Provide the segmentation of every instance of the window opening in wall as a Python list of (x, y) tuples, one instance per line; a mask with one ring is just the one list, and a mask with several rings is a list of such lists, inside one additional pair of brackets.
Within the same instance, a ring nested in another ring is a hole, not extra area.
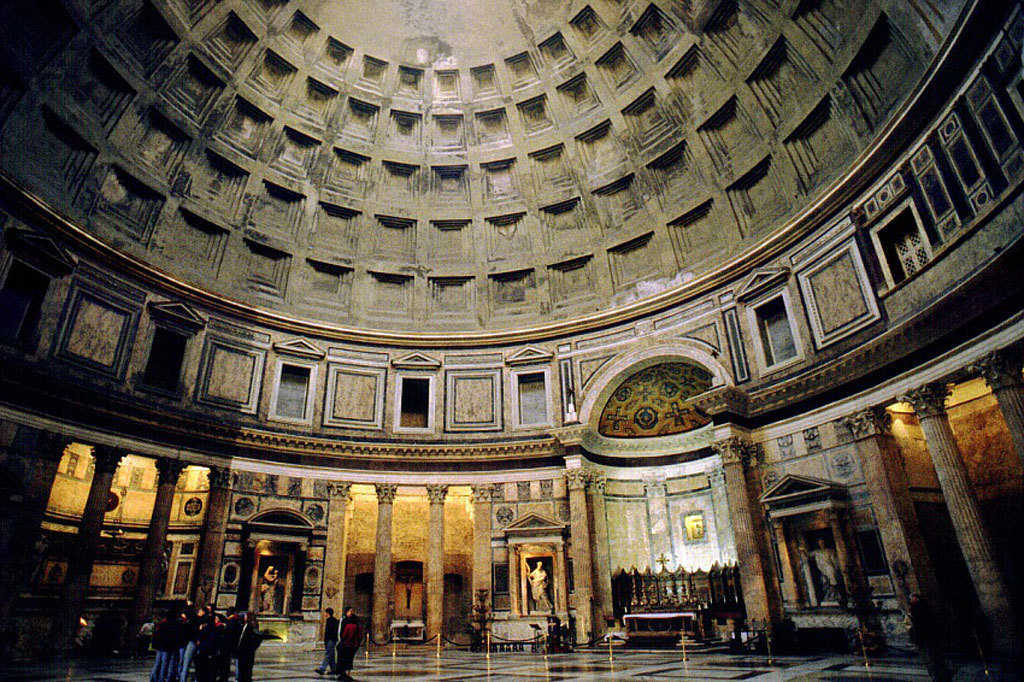
[(400, 405), (400, 415), (399, 426), (406, 428), (428, 428), (429, 396), (429, 378), (414, 378), (404, 377), (402, 383)]
[(929, 259), (928, 250), (911, 208), (907, 206), (877, 233), (883, 254), (894, 284), (903, 281), (925, 266)]
[(783, 297), (777, 297), (763, 304), (756, 309), (756, 318), (765, 358), (765, 364), (769, 367), (796, 357), (797, 353), (795, 342), (789, 322)]
[(35, 333), (40, 320), (41, 307), (49, 285), (49, 277), (16, 260), (11, 263), (5, 282), (0, 290), (0, 342), (12, 343), (24, 346), (32, 345)]
[(541, 372), (522, 374), (517, 376), (518, 390), (519, 417), (521, 425), (531, 425), (544, 424), (548, 422), (545, 375)]
[(306, 401), (310, 379), (310, 368), (284, 364), (281, 369), (275, 412), (276, 416), (294, 419), (306, 419)]
[(181, 368), (183, 363), (187, 340), (184, 335), (165, 328), (157, 327), (154, 333), (149, 355), (143, 376), (143, 383), (148, 386), (175, 393), (178, 389)]

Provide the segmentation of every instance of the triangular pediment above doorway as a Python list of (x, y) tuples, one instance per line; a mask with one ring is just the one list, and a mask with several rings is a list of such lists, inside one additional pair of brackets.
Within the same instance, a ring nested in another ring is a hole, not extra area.
[(397, 368), (412, 369), (424, 369), (435, 370), (441, 366), (441, 362), (435, 358), (419, 352), (414, 352), (393, 360), (392, 365)]
[(512, 366), (530, 364), (537, 364), (549, 362), (554, 354), (536, 346), (529, 346), (516, 351), (506, 357), (506, 364)]
[(846, 487), (828, 480), (794, 474), (787, 474), (761, 495), (760, 500), (766, 507), (783, 507), (817, 501), (843, 500), (848, 496)]
[(736, 299), (741, 302), (747, 302), (776, 287), (785, 283), (789, 276), (790, 272), (788, 268), (780, 267), (772, 267), (757, 270), (749, 275), (736, 290)]
[(528, 513), (508, 525), (504, 531), (506, 535), (521, 535), (552, 534), (565, 532), (565, 524), (535, 513)]
[(308, 358), (321, 359), (326, 355), (325, 351), (316, 345), (304, 339), (299, 338), (273, 344), (274, 350), (280, 354), (284, 354)]
[(78, 258), (56, 241), (50, 237), (25, 228), (13, 227), (7, 230), (4, 236), (8, 247), (22, 258), (35, 264), (52, 276), (62, 277), (72, 272), (78, 264)]
[(206, 325), (207, 320), (203, 317), (191, 306), (185, 303), (177, 301), (150, 302), (148, 306), (150, 317), (176, 327), (182, 328), (192, 333), (199, 331)]

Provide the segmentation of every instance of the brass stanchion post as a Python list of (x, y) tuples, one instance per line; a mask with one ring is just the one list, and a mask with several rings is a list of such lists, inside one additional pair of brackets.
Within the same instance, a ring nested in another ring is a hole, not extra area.
[(365, 660), (369, 662), (370, 656), (370, 649), (371, 639), (369, 630), (366, 635), (365, 654)]
[(857, 631), (864, 660), (864, 667), (869, 669), (870, 665), (864, 637), (863, 632), (863, 627), (859, 626)]
[(491, 634), (489, 629), (486, 634), (486, 658), (489, 659), (491, 658)]
[(765, 619), (765, 626), (766, 642), (768, 659), (767, 660), (768, 665), (772, 665), (773, 663), (772, 651), (771, 624), (770, 620)]

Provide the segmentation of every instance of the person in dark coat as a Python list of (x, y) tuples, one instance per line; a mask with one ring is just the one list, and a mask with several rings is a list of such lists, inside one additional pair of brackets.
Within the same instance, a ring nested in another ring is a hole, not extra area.
[(338, 643), (339, 629), (339, 621), (334, 615), (334, 610), (328, 607), (325, 611), (326, 617), (323, 636), (325, 651), (323, 659), (318, 668), (316, 668), (316, 673), (322, 675), (329, 669), (331, 674), (335, 674), (337, 671), (336, 657), (335, 656)]
[(152, 645), (156, 652), (156, 659), (150, 675), (150, 682), (176, 682), (179, 671), (178, 654), (183, 634), (178, 621), (177, 613), (171, 610), (155, 626)]
[(251, 612), (246, 612), (242, 616), (242, 623), (236, 645), (234, 654), (237, 661), (237, 671), (236, 682), (252, 682), (255, 655), (264, 638), (259, 630), (255, 615)]
[(219, 650), (224, 641), (223, 633), (225, 625), (218, 616), (212, 615), (203, 619), (198, 627), (195, 653), (194, 657), (196, 670), (196, 682), (215, 682), (217, 671)]
[(363, 638), (363, 631), (360, 623), (352, 607), (346, 607), (339, 629), (338, 652), (338, 675), (340, 679), (347, 680), (353, 679), (348, 673), (353, 668), (354, 658)]
[(228, 682), (230, 674), (231, 661), (235, 654), (235, 647), (238, 641), (242, 625), (241, 620), (235, 607), (229, 607), (226, 612), (227, 616), (224, 623), (224, 627), (218, 632), (219, 640), (216, 658), (216, 678), (218, 682)]

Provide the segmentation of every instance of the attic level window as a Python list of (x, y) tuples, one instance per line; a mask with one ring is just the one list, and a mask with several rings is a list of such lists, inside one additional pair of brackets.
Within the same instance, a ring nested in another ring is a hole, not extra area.
[(541, 372), (530, 373), (519, 374), (517, 378), (519, 416), (520, 424), (525, 426), (546, 424), (548, 420), (545, 373)]
[(0, 342), (28, 347), (34, 345), (34, 338), (40, 319), (41, 307), (49, 286), (49, 278), (36, 270), (14, 259), (11, 264), (2, 288), (0, 288)]
[(177, 392), (188, 338), (179, 333), (165, 328), (157, 327), (154, 333), (149, 356), (143, 375), (142, 381), (144, 385), (168, 392)]
[(780, 296), (767, 301), (755, 309), (755, 316), (759, 335), (765, 358), (765, 367), (771, 367), (797, 357), (797, 350), (792, 328), (790, 324), (784, 299)]
[(907, 206), (897, 215), (878, 231), (878, 240), (881, 247), (884, 259), (894, 285), (908, 278), (926, 265), (929, 260), (928, 246), (911, 208)]
[(406, 428), (424, 429), (429, 428), (429, 406), (430, 380), (426, 378), (418, 378), (402, 377), (401, 389), (399, 427)]
[(307, 400), (311, 371), (309, 367), (283, 364), (281, 368), (274, 413), (276, 417), (298, 420), (303, 420), (307, 418)]

